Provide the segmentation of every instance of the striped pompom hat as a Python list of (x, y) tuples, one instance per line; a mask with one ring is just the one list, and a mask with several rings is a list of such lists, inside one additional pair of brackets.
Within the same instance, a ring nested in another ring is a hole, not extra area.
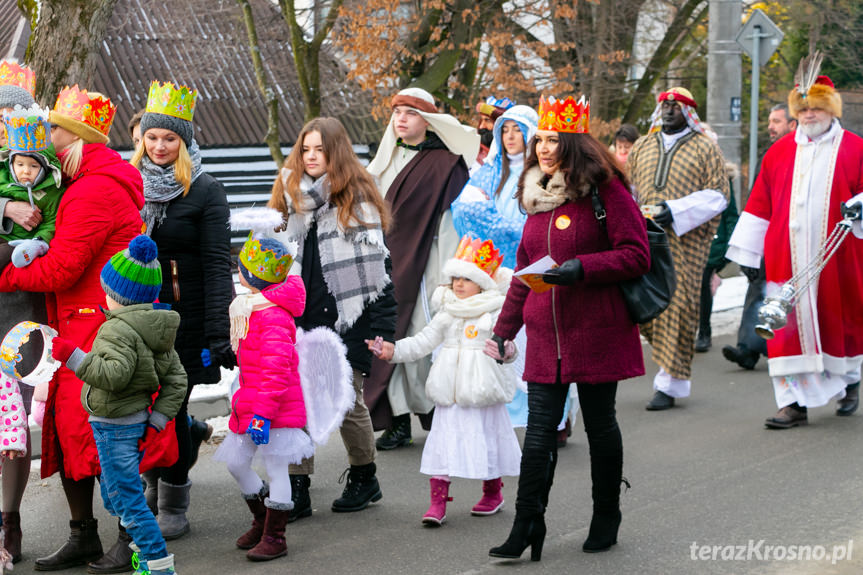
[(103, 268), (100, 277), (102, 287), (106, 294), (121, 305), (131, 305), (143, 303), (153, 303), (158, 297), (162, 282), (162, 276), (161, 265), (157, 259), (158, 251), (156, 244), (151, 238), (145, 235), (139, 235), (131, 241), (127, 249), (115, 254)]

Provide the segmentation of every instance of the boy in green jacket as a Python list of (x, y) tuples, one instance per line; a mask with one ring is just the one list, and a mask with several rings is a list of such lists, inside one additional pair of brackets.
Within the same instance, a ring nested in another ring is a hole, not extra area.
[(56, 338), (52, 339), (52, 356), (65, 364), (84, 382), (81, 395), (82, 406), (88, 413), (99, 455), (101, 469), (100, 486), (105, 507), (113, 515), (118, 516), (132, 538), (131, 548), (138, 554), (135, 574), (175, 575), (173, 554), (169, 554), (155, 517), (147, 505), (138, 474), (143, 453), (139, 448), (139, 442), (149, 445), (151, 440), (178, 412), (186, 393), (187, 377), (173, 345), (181, 317), (165, 305), (153, 303), (160, 291), (162, 280), (156, 245), (148, 236), (142, 235), (131, 240), (128, 249), (114, 255), (101, 271), (101, 283), (106, 295), (106, 322), (100, 327), (89, 353), (85, 353), (68, 339)]

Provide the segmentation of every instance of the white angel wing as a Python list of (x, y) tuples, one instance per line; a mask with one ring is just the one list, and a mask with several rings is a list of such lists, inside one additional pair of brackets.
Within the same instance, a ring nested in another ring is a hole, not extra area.
[(325, 327), (319, 327), (307, 332), (298, 328), (296, 347), (299, 359), (299, 370), (307, 417), (307, 429), (312, 440), (317, 445), (324, 445), (332, 432), (339, 428), (346, 414), (353, 408), (355, 401), (355, 392), (353, 386), (353, 372), (346, 356), (347, 350), (340, 337), (333, 331)]

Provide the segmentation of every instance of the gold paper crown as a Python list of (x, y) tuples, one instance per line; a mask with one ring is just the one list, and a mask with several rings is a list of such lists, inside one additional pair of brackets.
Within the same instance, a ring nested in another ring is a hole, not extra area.
[(67, 86), (59, 93), (55, 106), (50, 115), (51, 122), (56, 124), (74, 133), (88, 142), (96, 142), (107, 143), (109, 133), (116, 110), (110, 99), (99, 94), (90, 94), (85, 90), (79, 89), (77, 84), (71, 87)]
[(547, 100), (543, 94), (540, 99), (538, 112), (539, 116), (538, 129), (563, 133), (589, 133), (589, 126), (590, 104), (583, 95), (577, 102), (571, 95), (564, 100), (557, 100), (551, 95)]
[(50, 135), (49, 111), (34, 104), (32, 107), (26, 109), (18, 107), (14, 110), (3, 115), (2, 119), (5, 127), (7, 138), (7, 146), (14, 152), (37, 152), (47, 149), (50, 143), (49, 139)]
[(293, 257), (289, 252), (280, 257), (272, 250), (262, 248), (260, 240), (255, 238), (252, 230), (239, 255), (239, 262), (254, 276), (269, 283), (281, 283), (287, 276), (293, 262)]
[(150, 87), (146, 108), (146, 112), (167, 115), (192, 122), (198, 90), (191, 90), (185, 86), (176, 86), (171, 82), (160, 83), (154, 80)]
[(469, 234), (463, 237), (460, 242), (456, 251), (454, 258), (472, 264), (493, 278), (495, 273), (502, 263), (503, 257), (500, 253), (494, 246), (491, 240), (482, 241), (474, 238)]
[(26, 90), (32, 95), (35, 95), (35, 74), (30, 68), (20, 65), (17, 62), (5, 60), (0, 62), (0, 85), (8, 85), (17, 86)]

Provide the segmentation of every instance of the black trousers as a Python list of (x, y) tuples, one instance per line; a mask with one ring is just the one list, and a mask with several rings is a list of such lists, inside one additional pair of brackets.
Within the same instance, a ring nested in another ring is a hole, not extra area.
[[(528, 419), (524, 442), (516, 503), (516, 514), (521, 517), (531, 517), (543, 514), (547, 506), (557, 461), (557, 427), (561, 419), (569, 386), (559, 383), (553, 384), (528, 383)], [(589, 443), (594, 483), (594, 501), (596, 505), (597, 488), (607, 491), (604, 499), (614, 499), (613, 490), (619, 495), (620, 474), (622, 469), (622, 438), (616, 418), (615, 403), (617, 381), (597, 384), (577, 384), (582, 417)], [(604, 485), (597, 485), (598, 479)]]
[(737, 340), (738, 348), (766, 356), (767, 352), (766, 340), (757, 335), (754, 329), (758, 322), (758, 312), (765, 298), (766, 284), (766, 274), (763, 259), (756, 280), (749, 282), (745, 296), (744, 305)]

